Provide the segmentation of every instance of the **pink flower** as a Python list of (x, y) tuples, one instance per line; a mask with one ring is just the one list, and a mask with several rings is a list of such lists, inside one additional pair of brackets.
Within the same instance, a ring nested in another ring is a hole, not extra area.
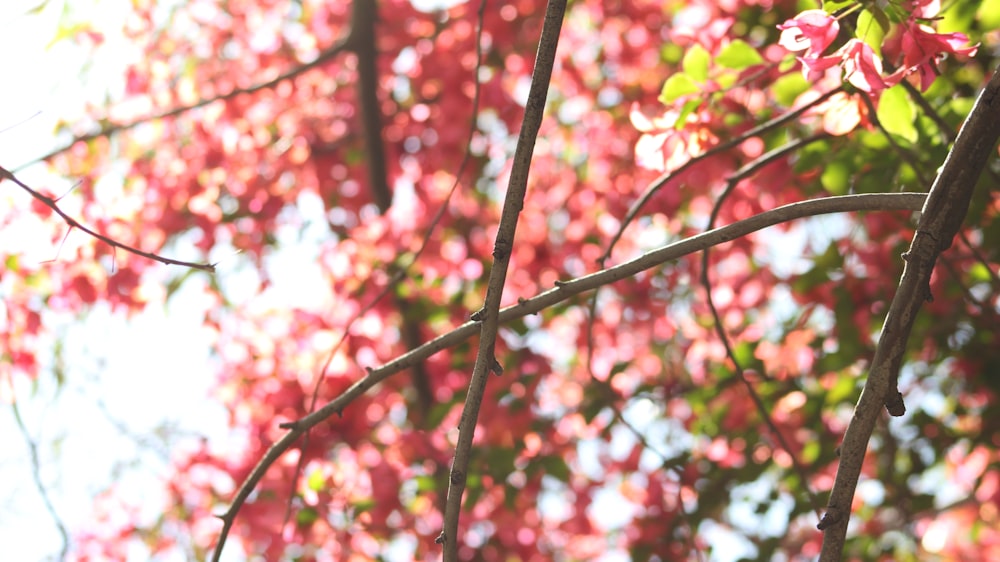
[(796, 52), (805, 50), (807, 52), (801, 57), (808, 59), (817, 59), (835, 39), (839, 30), (839, 24), (837, 20), (822, 10), (815, 9), (803, 11), (795, 17), (778, 26), (782, 33), (779, 39), (779, 44), (790, 51)]
[(636, 129), (643, 133), (635, 147), (636, 160), (639, 166), (660, 172), (673, 171), (718, 143), (718, 139), (699, 118), (696, 112), (688, 115), (683, 126), (678, 126), (677, 122), (680, 112), (674, 109), (668, 109), (658, 116), (650, 117), (643, 113), (638, 104), (633, 104), (630, 113), (630, 118)]
[(863, 91), (871, 93), (877, 98), (882, 91), (898, 81), (898, 76), (888, 82), (882, 78), (882, 63), (880, 58), (876, 56), (872, 48), (867, 44), (857, 39), (850, 39), (838, 52), (843, 56), (843, 65), (845, 72), (845, 78), (853, 85)]
[(841, 64), (843, 58), (839, 50), (830, 56), (809, 58), (805, 57), (796, 57), (803, 66), (803, 74), (808, 81), (814, 82), (820, 78), (825, 72), (828, 69)]
[(872, 94), (877, 98), (883, 90), (898, 82), (899, 76), (882, 79), (882, 61), (875, 54), (871, 47), (858, 39), (852, 39), (830, 56), (813, 58), (799, 57), (798, 59), (803, 65), (803, 71), (807, 80), (814, 82), (821, 77), (826, 70), (840, 64), (844, 71), (844, 78), (858, 89)]
[(940, 11), (940, 0), (913, 0), (908, 3), (913, 17), (923, 19), (930, 19), (935, 17)]
[(978, 44), (970, 47), (962, 47), (968, 44), (968, 37), (961, 33), (937, 34), (929, 27), (919, 24), (912, 17), (901, 31), (900, 47), (903, 57), (902, 73), (909, 74), (915, 71), (919, 73), (921, 90), (925, 91), (933, 82), (938, 74), (936, 63), (946, 54), (965, 56), (973, 56), (978, 48)]

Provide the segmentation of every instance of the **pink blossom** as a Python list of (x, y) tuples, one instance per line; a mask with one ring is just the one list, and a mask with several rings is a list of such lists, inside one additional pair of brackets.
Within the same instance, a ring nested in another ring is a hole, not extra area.
[(805, 50), (804, 59), (818, 59), (826, 49), (835, 39), (839, 30), (839, 24), (837, 20), (822, 10), (815, 9), (803, 11), (795, 17), (778, 26), (782, 31), (778, 43), (790, 51), (796, 52)]
[(837, 52), (843, 55), (843, 65), (845, 72), (845, 78), (853, 85), (859, 89), (878, 97), (882, 91), (898, 81), (897, 77), (887, 82), (882, 76), (882, 62), (869, 45), (857, 39), (851, 39)]
[(912, 0), (908, 3), (913, 17), (923, 19), (930, 19), (935, 17), (941, 10), (940, 0)]
[(832, 55), (823, 57), (808, 58), (806, 57), (796, 57), (803, 66), (803, 74), (808, 81), (814, 82), (820, 78), (828, 69), (841, 64), (843, 58), (840, 51)]
[(978, 48), (978, 44), (970, 47), (962, 47), (968, 44), (968, 37), (961, 33), (937, 34), (929, 27), (920, 24), (911, 18), (902, 30), (900, 46), (903, 56), (903, 72), (907, 74), (915, 71), (919, 73), (921, 90), (925, 91), (933, 82), (938, 74), (936, 63), (946, 54), (966, 56), (971, 56), (975, 54)]

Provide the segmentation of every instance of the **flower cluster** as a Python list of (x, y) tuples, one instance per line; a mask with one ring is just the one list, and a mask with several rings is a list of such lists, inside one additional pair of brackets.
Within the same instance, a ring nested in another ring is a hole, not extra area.
[(936, 63), (948, 54), (966, 56), (974, 55), (979, 45), (964, 47), (968, 42), (968, 37), (961, 33), (940, 34), (918, 21), (935, 17), (940, 8), (938, 0), (917, 0), (911, 3), (910, 17), (895, 29), (885, 43), (883, 52), (888, 59), (899, 64), (898, 69), (888, 75), (883, 75), (883, 61), (868, 44), (854, 37), (830, 55), (823, 54), (837, 37), (840, 28), (838, 20), (822, 10), (807, 10), (778, 26), (782, 32), (778, 43), (790, 51), (802, 53), (796, 58), (802, 63), (804, 74), (808, 80), (815, 81), (831, 68), (836, 67), (843, 69), (845, 79), (858, 89), (878, 97), (883, 90), (896, 84), (907, 75), (918, 74), (921, 90), (927, 90), (937, 75)]

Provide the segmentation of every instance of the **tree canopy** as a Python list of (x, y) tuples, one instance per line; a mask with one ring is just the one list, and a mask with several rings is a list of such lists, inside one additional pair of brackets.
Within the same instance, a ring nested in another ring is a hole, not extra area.
[[(0, 215), (5, 224), (39, 223), (58, 257), (34, 264), (3, 248), (0, 377), (10, 380), (58, 376), (47, 362), (50, 311), (85, 316), (98, 302), (125, 316), (180, 298), (180, 288), (200, 283), (216, 376), (213, 397), (229, 411), (227, 444), (195, 439), (173, 453), (157, 518), (139, 515), (143, 498), (106, 490), (91, 526), (73, 530), (69, 553), (81, 560), (125, 559), (130, 551), (208, 559), (233, 551), (268, 560), (592, 560), (612, 551), (636, 560), (710, 559), (726, 556), (884, 560), (1000, 559), (1000, 377), (1000, 208), (996, 143), (1000, 130), (1000, 2), (804, 0), (467, 2), (272, 0), (133, 1), (124, 23), (127, 52), (97, 23), (68, 23), (60, 40), (127, 61), (127, 72), (83, 118), (67, 118), (56, 133), (65, 146), (38, 158), (77, 186), (63, 195), (2, 168), (3, 183), (30, 203)], [(295, 306), (272, 306), (278, 273), (305, 280)]]

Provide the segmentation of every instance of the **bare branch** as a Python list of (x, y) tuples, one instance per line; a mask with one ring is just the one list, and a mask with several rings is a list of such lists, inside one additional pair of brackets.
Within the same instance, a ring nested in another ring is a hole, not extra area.
[[(721, 319), (713, 298), (710, 276), (710, 248), (706, 248), (702, 255), (701, 282), (705, 290), (707, 304), (713, 319), (714, 328), (722, 343), (728, 357), (733, 364), (737, 376), (746, 389), (756, 409), (779, 446), (786, 451), (809, 499), (815, 513), (819, 517), (822, 504), (810, 485), (805, 468), (777, 426), (759, 393), (750, 381), (734, 351)], [(750, 177), (763, 167), (805, 147), (812, 143), (830, 137), (828, 133), (818, 133), (809, 137), (790, 142), (764, 154), (743, 166), (728, 178), (726, 187), (713, 206), (707, 228), (711, 229), (714, 225), (725, 201), (742, 179)]]
[(375, 0), (354, 0), (352, 7), (352, 19), (351, 26), (352, 50), (357, 54), (357, 72), (358, 76), (357, 93), (360, 109), (370, 189), (375, 203), (382, 215), (388, 210), (392, 199), (387, 179), (385, 152), (382, 140), (382, 118), (378, 94), (376, 33), (377, 7)]
[(85, 226), (61, 210), (55, 200), (34, 190), (19, 180), (9, 171), (4, 168), (0, 167), (0, 181), (7, 179), (15, 183), (62, 218), (71, 228), (76, 228), (103, 242), (116, 249), (121, 249), (133, 254), (169, 265), (177, 265), (214, 273), (215, 269), (215, 264), (202, 264), (171, 259), (126, 245), (99, 233)]
[[(920, 210), (927, 195), (920, 193), (890, 193), (837, 196), (789, 204), (719, 228), (653, 250), (627, 262), (584, 276), (560, 283), (554, 288), (499, 311), (497, 320), (501, 325), (538, 312), (580, 294), (629, 277), (667, 262), (778, 224), (805, 217), (833, 213), (860, 211)], [(441, 351), (458, 345), (473, 336), (480, 328), (479, 321), (469, 321), (368, 373), (335, 399), (303, 418), (281, 426), (290, 431), (271, 446), (240, 486), (228, 510), (220, 516), (224, 523), (219, 542), (211, 558), (216, 561), (220, 559), (222, 547), (240, 509), (271, 465), (287, 451), (305, 431), (342, 412), (350, 403), (376, 385), (393, 375), (423, 361)]]
[(903, 256), (905, 264), (898, 288), (889, 308), (865, 385), (845, 434), (841, 449), (840, 463), (826, 513), (818, 526), (825, 533), (820, 562), (841, 561), (852, 501), (867, 450), (868, 442), (883, 405), (894, 416), (903, 415), (905, 408), (897, 384), (899, 370), (914, 321), (923, 301), (931, 299), (929, 280), (938, 256), (951, 245), (965, 218), (976, 183), (1000, 136), (1000, 72), (995, 72), (980, 96), (959, 132), (958, 137), (928, 195), (910, 248)]
[(491, 269), (484, 306), (480, 311), (481, 327), (480, 341), (471, 381), (460, 423), (455, 455), (450, 474), (443, 530), (436, 541), (443, 544), (445, 562), (455, 562), (458, 558), (458, 526), (475, 428), (487, 381), (491, 372), (501, 375), (503, 369), (495, 357), (495, 345), (498, 332), (500, 303), (514, 242), (518, 217), (523, 207), (533, 150), (542, 121), (566, 4), (566, 0), (549, 0), (546, 10), (522, 124), (513, 159), (512, 168), (493, 252), (494, 263)]
[(244, 94), (252, 94), (259, 91), (272, 88), (283, 82), (294, 78), (308, 71), (320, 66), (351, 47), (352, 38), (350, 32), (346, 37), (320, 53), (317, 58), (309, 62), (291, 69), (268, 81), (245, 88), (236, 88), (227, 93), (200, 100), (192, 104), (178, 107), (156, 114), (124, 123), (114, 123), (104, 126), (99, 131), (75, 137), (67, 144), (35, 159), (21, 165), (15, 170), (19, 170), (31, 164), (47, 160), (66, 151), (79, 142), (86, 142), (132, 129), (144, 123), (173, 117), (216, 102), (231, 99)]
[[(24, 439), (29, 452), (32, 475), (32, 479), (46, 509), (52, 519), (60, 538), (60, 551), (57, 560), (66, 560), (70, 542), (68, 530), (52, 502), (47, 489), (41, 478), (41, 468), (36, 441), (30, 435), (27, 427), (21, 415), (18, 402), (15, 398), (11, 404), (16, 424)], [(13, 395), (13, 384), (10, 390)]]

